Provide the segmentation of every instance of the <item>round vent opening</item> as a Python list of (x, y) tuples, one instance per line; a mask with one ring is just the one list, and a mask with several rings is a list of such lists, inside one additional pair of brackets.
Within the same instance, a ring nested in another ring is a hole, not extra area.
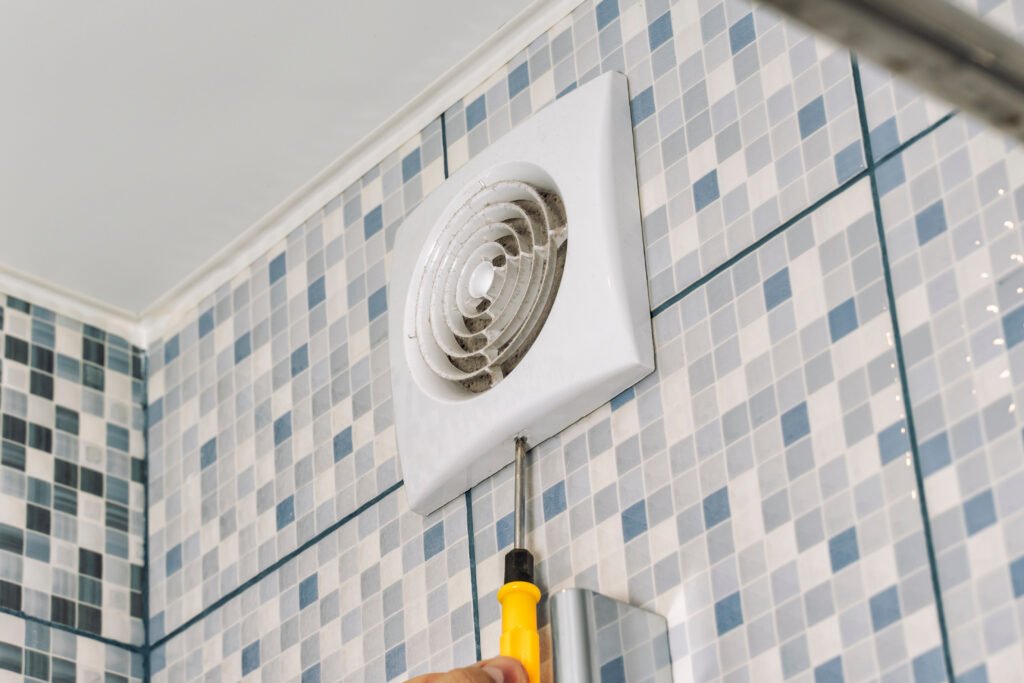
[(418, 283), (414, 277), (415, 341), (428, 368), (437, 378), (476, 395), (493, 387), (514, 370), (537, 338), (553, 305), (564, 269), (567, 246), (567, 227), (563, 202), (557, 193), (520, 181), (505, 180), (488, 183), (475, 183), (445, 225), (441, 228), (426, 259)]

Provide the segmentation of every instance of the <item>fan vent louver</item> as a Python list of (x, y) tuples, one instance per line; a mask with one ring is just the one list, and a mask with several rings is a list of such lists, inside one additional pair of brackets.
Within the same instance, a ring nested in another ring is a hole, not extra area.
[(539, 335), (557, 294), (565, 263), (567, 244), (566, 214), (560, 196), (521, 181), (505, 180), (479, 186), (470, 193), (439, 234), (419, 281), (415, 307), (415, 336), (421, 355), (432, 373), (473, 393), (486, 392), (514, 370)]

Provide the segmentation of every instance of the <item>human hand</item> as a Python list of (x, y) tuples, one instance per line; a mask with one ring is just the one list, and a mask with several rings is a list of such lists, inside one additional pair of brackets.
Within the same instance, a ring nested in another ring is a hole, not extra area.
[(410, 680), (406, 683), (528, 683), (528, 675), (520, 662), (508, 657), (498, 657), (493, 659), (477, 663), (471, 666), (450, 671), (446, 673), (434, 673), (422, 675)]

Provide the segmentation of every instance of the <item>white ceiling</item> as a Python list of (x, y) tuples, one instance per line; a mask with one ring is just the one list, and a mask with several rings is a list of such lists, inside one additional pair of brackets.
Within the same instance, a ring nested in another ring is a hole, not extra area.
[(0, 265), (133, 313), (141, 312), (346, 151), (487, 38), (527, 4), (527, 0), (366, 0), (283, 2), (276, 0), (49, 2), (0, 1)]

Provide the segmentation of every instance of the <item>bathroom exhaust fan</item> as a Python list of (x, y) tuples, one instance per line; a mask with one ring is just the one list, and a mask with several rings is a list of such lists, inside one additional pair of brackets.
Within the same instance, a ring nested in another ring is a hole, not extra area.
[(517, 436), (534, 445), (565, 428), (653, 371), (654, 360), (626, 77), (612, 73), (601, 76), (544, 109), (471, 160), (422, 202), (399, 229), (392, 258), (389, 322), (391, 372), (398, 449), (410, 506), (425, 515), (511, 462)]

